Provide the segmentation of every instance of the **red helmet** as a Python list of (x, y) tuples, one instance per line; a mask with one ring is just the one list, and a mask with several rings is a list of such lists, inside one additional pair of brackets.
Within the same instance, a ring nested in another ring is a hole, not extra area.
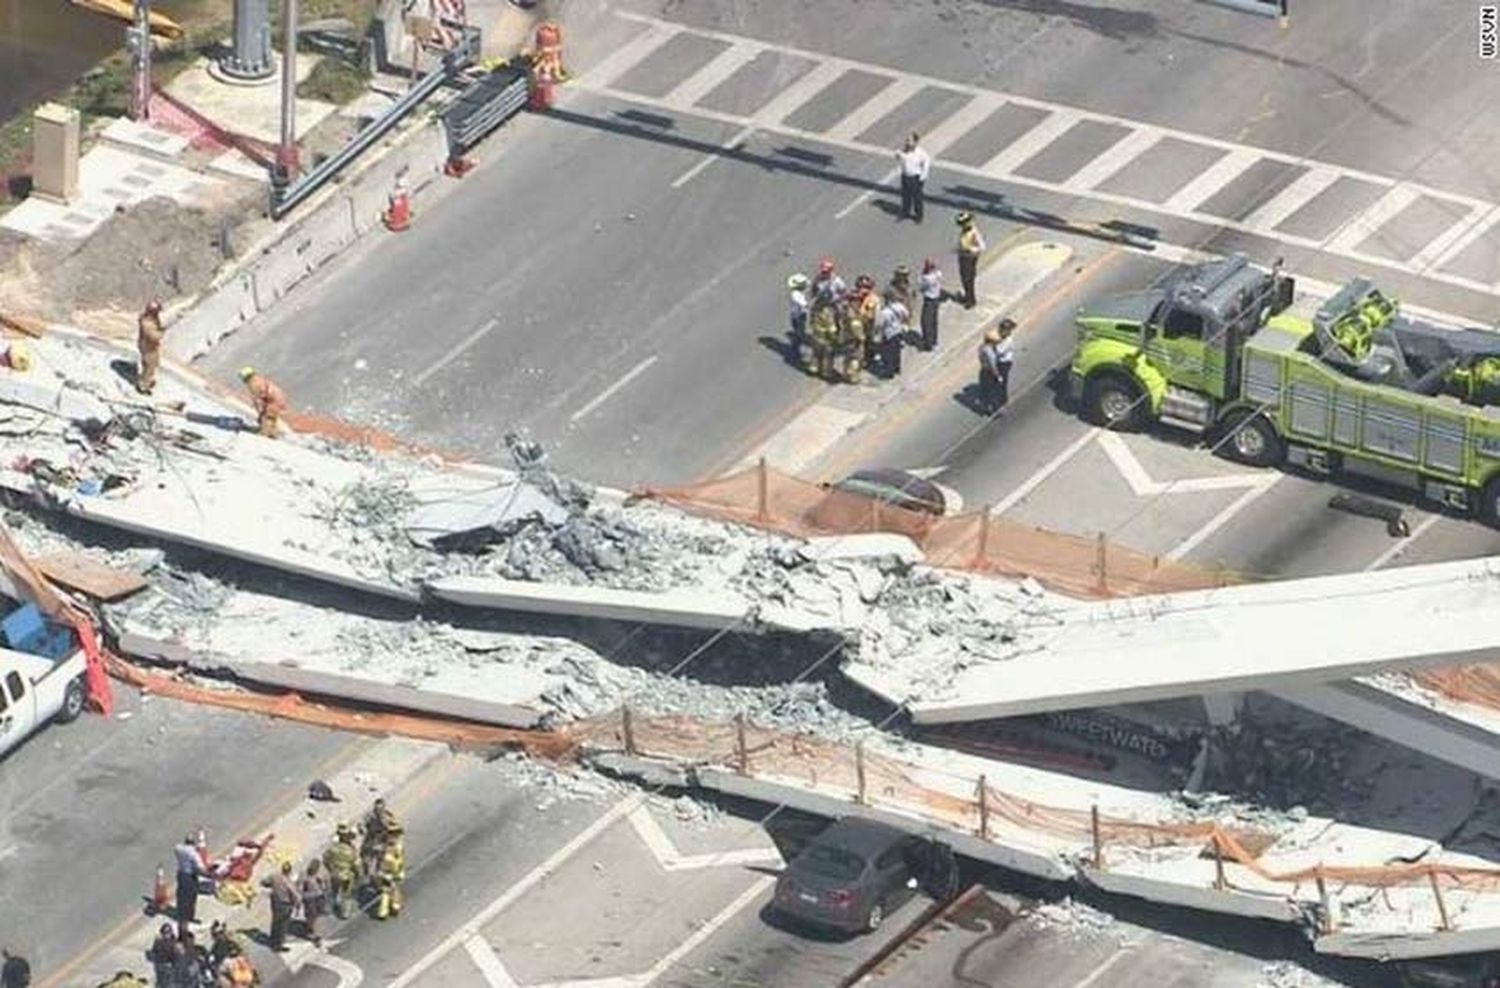
[(835, 262), (830, 258), (824, 258), (819, 261), (818, 268), (819, 275), (829, 275), (834, 273), (835, 269)]
[(868, 274), (860, 274), (856, 280), (856, 287), (860, 289), (872, 289), (876, 286), (873, 277)]

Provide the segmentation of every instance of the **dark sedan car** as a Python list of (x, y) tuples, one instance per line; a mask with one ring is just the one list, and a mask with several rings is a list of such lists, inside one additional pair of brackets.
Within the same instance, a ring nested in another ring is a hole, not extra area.
[(929, 480), (906, 471), (882, 468), (871, 468), (857, 471), (831, 485), (832, 489), (860, 495), (909, 510), (942, 517), (948, 509), (947, 499), (941, 487)]
[(792, 860), (776, 884), (773, 904), (783, 915), (848, 932), (871, 931), (879, 927), (885, 916), (901, 906), (917, 889), (916, 871), (924, 841), (892, 827), (859, 818), (844, 818), (826, 828)]

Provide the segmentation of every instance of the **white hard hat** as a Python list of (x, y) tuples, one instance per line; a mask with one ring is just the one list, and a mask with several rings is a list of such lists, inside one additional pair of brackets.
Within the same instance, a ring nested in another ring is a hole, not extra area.
[(808, 278), (803, 274), (799, 273), (795, 273), (788, 278), (787, 285), (789, 289), (793, 289), (804, 288), (808, 286), (809, 282)]

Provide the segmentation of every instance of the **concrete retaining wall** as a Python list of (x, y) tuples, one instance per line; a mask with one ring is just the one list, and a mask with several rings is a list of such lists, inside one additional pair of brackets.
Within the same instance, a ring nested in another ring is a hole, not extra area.
[(313, 272), (354, 243), (362, 235), (378, 228), (398, 174), (403, 175), (410, 191), (415, 194), (440, 174), (447, 157), (447, 138), (439, 121), (430, 119), (398, 136), (394, 150), (372, 160), (352, 177), (331, 183), (304, 213), (275, 233), (273, 242), (264, 245), (222, 277), (196, 301), (184, 315), (171, 324), (166, 343), (169, 355), (184, 362), (197, 358), (239, 327), (276, 303)]

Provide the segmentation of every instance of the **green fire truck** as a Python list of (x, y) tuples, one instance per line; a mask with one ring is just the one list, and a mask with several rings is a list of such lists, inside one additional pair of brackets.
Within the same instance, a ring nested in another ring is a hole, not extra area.
[(1276, 265), (1268, 270), (1235, 256), (1181, 269), (1155, 289), (1111, 298), (1078, 316), (1078, 344), (1070, 369), (1070, 392), (1085, 416), (1096, 424), (1115, 429), (1138, 429), (1151, 422), (1199, 433), (1228, 458), (1254, 466), (1292, 464), (1318, 475), (1354, 473), (1405, 486), (1443, 505), (1475, 511), (1492, 524), (1500, 523), (1500, 332), (1445, 326), (1412, 318), (1363, 278), (1354, 279), (1307, 318), (1293, 314), (1294, 281)]

